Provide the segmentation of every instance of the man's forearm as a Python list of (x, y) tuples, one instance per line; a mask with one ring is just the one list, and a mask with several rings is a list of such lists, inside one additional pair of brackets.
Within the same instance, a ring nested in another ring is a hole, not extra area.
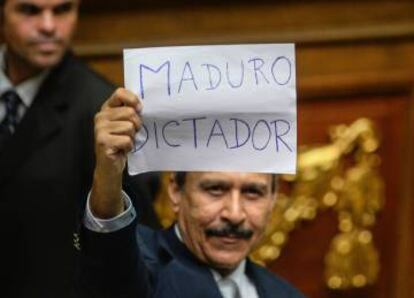
[(95, 217), (104, 219), (108, 218), (112, 218), (118, 215), (124, 211), (124, 204), (121, 193), (122, 191), (122, 176), (117, 173), (105, 172), (95, 168), (93, 183), (90, 200), (90, 205), (91, 211)]

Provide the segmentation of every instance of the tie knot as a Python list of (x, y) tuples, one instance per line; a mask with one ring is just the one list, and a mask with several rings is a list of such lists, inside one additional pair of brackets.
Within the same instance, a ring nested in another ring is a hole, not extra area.
[[(19, 120), (18, 112), (18, 108), (21, 102), (21, 99), (15, 91), (11, 90), (6, 92), (1, 95), (0, 100), (5, 103), (6, 110), (6, 114), (4, 118), (0, 124), (0, 128), (2, 131), (2, 135), (9, 134), (13, 134), (15, 130)], [(1, 139), (0, 142), (1, 144)]]
[(18, 107), (21, 102), (21, 100), (18, 94), (13, 90), (8, 90), (10, 91), (6, 91), (1, 97), (1, 100), (5, 102), (7, 113), (9, 113), (16, 114), (17, 112)]

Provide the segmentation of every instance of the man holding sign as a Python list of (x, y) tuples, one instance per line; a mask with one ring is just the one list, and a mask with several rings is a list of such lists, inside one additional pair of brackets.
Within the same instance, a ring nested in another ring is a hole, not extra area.
[[(88, 199), (84, 222), (85, 228), (83, 232), (81, 267), (79, 280), (82, 297), (199, 297), (250, 298), (263, 297), (298, 298), (303, 296), (300, 292), (275, 275), (249, 261), (247, 256), (258, 243), (270, 218), (276, 197), (276, 176), (268, 172), (271, 167), (273, 172), (290, 171), (291, 163), (282, 166), (282, 170), (276, 170), (274, 164), (262, 168), (260, 163), (253, 166), (259, 173), (250, 173), (252, 168), (240, 167), (246, 171), (239, 172), (238, 166), (231, 159), (227, 167), (221, 165), (222, 161), (209, 160), (210, 166), (187, 153), (189, 160), (193, 159), (193, 168), (183, 160), (166, 165), (163, 169), (194, 170), (172, 174), (169, 181), (168, 192), (178, 222), (166, 230), (156, 232), (136, 225), (136, 214), (126, 193), (122, 192), (122, 174), (126, 164), (128, 152), (137, 154), (149, 138), (148, 121), (145, 125), (144, 103), (135, 95), (125, 89), (118, 89), (105, 103), (95, 118), (95, 139), (96, 165), (92, 190)], [(159, 163), (146, 160), (144, 171), (160, 167)], [(185, 147), (186, 142), (177, 132), (170, 134)], [(178, 84), (182, 86), (184, 75), (180, 79), (170, 84), (171, 90)], [(130, 169), (140, 163), (131, 156), (129, 162)], [(194, 145), (194, 133), (187, 144), (187, 149)], [(224, 139), (224, 129), (222, 133), (212, 133)], [(205, 113), (213, 116), (214, 107)], [(194, 172), (209, 167), (210, 171)], [(145, 101), (145, 109), (152, 105)], [(200, 126), (201, 135), (206, 131)], [(165, 117), (171, 117), (171, 113), (166, 113)], [(271, 115), (263, 121), (270, 121)], [(146, 130), (143, 139), (142, 130)], [(181, 159), (178, 152), (177, 160)], [(159, 116), (163, 118), (161, 110)]]

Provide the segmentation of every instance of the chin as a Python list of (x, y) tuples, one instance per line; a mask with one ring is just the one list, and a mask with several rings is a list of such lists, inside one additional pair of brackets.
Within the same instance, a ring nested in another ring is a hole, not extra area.
[(215, 270), (224, 276), (225, 275), (229, 274), (235, 270), (239, 264), (240, 264), (241, 260), (239, 262), (233, 263), (226, 262), (224, 263), (221, 262), (213, 264), (210, 264), (211, 268)]
[(235, 256), (234, 253), (219, 253), (218, 255), (212, 256), (211, 260), (214, 265), (215, 268), (220, 269), (231, 270), (237, 267), (241, 261), (245, 259), (246, 255), (243, 254), (239, 254)]
[(38, 55), (32, 59), (31, 60), (31, 64), (35, 67), (39, 69), (47, 69), (56, 66), (61, 60), (63, 56), (63, 53), (59, 52), (60, 53), (46, 54), (42, 54)]
[(233, 263), (220, 263), (216, 264), (216, 266), (215, 267), (220, 270), (228, 270), (230, 271), (234, 269), (240, 264), (241, 260), (239, 262)]

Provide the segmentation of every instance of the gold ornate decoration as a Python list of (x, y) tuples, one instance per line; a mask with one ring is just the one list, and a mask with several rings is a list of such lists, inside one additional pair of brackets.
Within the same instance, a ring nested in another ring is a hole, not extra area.
[[(372, 122), (367, 119), (360, 119), (349, 125), (339, 125), (331, 128), (330, 133), (331, 143), (323, 146), (304, 146), (299, 149), (297, 176), (284, 175), (280, 178), (287, 186), (289, 194), (280, 193), (273, 211), (272, 217), (261, 243), (251, 255), (252, 259), (263, 265), (275, 260), (281, 255), (282, 249), (288, 240), (289, 233), (299, 226), (302, 221), (309, 221), (315, 219), (318, 213), (332, 207), (338, 215), (338, 226), (339, 232), (331, 242), (330, 248), (325, 257), (325, 279), (328, 287), (334, 289), (346, 289), (366, 286), (375, 282), (379, 271), (379, 256), (373, 242), (373, 236), (370, 230), (375, 223), (376, 213), (382, 208), (384, 201), (384, 185), (378, 170), (380, 159), (376, 152), (379, 146), (379, 138)], [(166, 175), (160, 193), (155, 205), (156, 211), (160, 218), (163, 226), (169, 226), (174, 220), (174, 215), (169, 205), (166, 192)]]

